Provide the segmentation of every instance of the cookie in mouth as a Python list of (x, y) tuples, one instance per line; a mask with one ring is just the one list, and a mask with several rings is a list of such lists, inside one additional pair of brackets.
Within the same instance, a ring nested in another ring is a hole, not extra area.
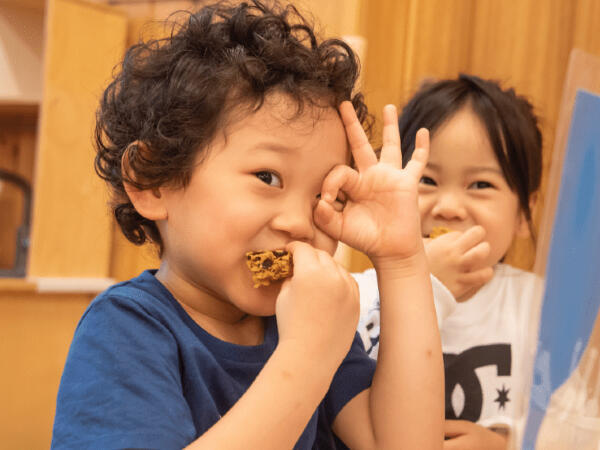
[(291, 255), (288, 251), (282, 250), (267, 250), (263, 251), (246, 252), (246, 262), (248, 267), (252, 273), (252, 279), (255, 288), (262, 286), (269, 286), (271, 282), (291, 276), (292, 272), (292, 264)]
[(441, 226), (435, 226), (437, 227), (433, 227), (428, 237), (432, 239), (436, 238), (442, 235), (454, 231), (449, 228)]

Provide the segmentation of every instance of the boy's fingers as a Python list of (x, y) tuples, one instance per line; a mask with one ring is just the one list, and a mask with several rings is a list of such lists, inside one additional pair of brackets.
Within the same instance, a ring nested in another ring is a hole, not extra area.
[(341, 165), (333, 168), (327, 175), (322, 183), (321, 192), (321, 199), (332, 206), (338, 197), (340, 191), (350, 194), (358, 178), (358, 173), (349, 166)]
[(402, 168), (402, 158), (400, 144), (400, 137), (399, 133), (397, 111), (395, 105), (386, 105), (383, 110), (383, 144), (380, 157), (380, 162), (386, 163), (398, 168)]
[(342, 213), (335, 210), (332, 204), (328, 203), (323, 200), (320, 200), (317, 205), (314, 211), (314, 220), (316, 225), (333, 239), (340, 240), (343, 221), (342, 220)]
[(314, 247), (304, 242), (298, 241), (293, 241), (286, 245), (285, 249), (291, 253), (295, 269), (297, 268), (301, 270), (302, 267), (318, 264), (318, 257), (315, 251)]
[(427, 163), (429, 155), (429, 134), (428, 129), (422, 128), (417, 131), (415, 142), (415, 149), (410, 160), (404, 170), (410, 173), (419, 180)]
[(377, 157), (371, 146), (365, 133), (356, 115), (353, 105), (348, 101), (343, 101), (340, 106), (339, 109), (353, 157), (358, 170), (362, 171), (373, 165), (377, 164)]

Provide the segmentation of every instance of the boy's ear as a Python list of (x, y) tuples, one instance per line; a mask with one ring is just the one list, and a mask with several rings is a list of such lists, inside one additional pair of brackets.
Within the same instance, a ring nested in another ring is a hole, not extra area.
[[(142, 216), (150, 220), (163, 220), (167, 218), (167, 211), (164, 199), (158, 188), (152, 189), (140, 189), (128, 182), (124, 181), (124, 187), (127, 194), (136, 211)], [(132, 180), (136, 181), (136, 175), (131, 163), (134, 151), (143, 153), (148, 151), (146, 144), (141, 141), (136, 141), (129, 145), (123, 154), (122, 159), (122, 172), (123, 180)]]

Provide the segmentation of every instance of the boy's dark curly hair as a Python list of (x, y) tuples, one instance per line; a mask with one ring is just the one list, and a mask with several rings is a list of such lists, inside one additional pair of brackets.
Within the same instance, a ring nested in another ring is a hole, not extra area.
[(219, 2), (205, 6), (195, 13), (180, 12), (185, 21), (174, 24), (169, 37), (139, 43), (129, 48), (114, 78), (103, 94), (97, 114), (95, 136), (96, 149), (95, 168), (99, 176), (108, 182), (112, 192), (111, 207), (124, 235), (133, 243), (140, 245), (148, 241), (156, 243), (162, 254), (163, 244), (156, 224), (137, 213), (124, 190), (124, 182), (140, 189), (155, 189), (164, 185), (183, 188), (188, 184), (198, 153), (205, 150), (219, 129), (223, 127), (230, 112), (245, 108), (248, 113), (260, 109), (268, 94), (281, 93), (296, 101), (298, 115), (305, 107), (336, 107), (344, 100), (351, 100), (363, 125), (370, 131), (372, 121), (361, 94), (353, 94), (359, 71), (358, 59), (347, 44), (337, 39), (318, 41), (312, 26), (293, 6), (254, 0), (242, 3)]
[(399, 118), (399, 127), (402, 138), (403, 163), (406, 164), (414, 151), (416, 131), (423, 126), (434, 136), (438, 128), (464, 107), (468, 106), (481, 121), (486, 129), (491, 144), (504, 176), (512, 190), (516, 192), (522, 210), (535, 241), (532, 219), (532, 213), (529, 202), (531, 197), (540, 187), (542, 171), (542, 136), (533, 106), (525, 97), (518, 95), (512, 88), (504, 89), (498, 81), (483, 79), (474, 75), (460, 74), (457, 78), (425, 82), (404, 107)]

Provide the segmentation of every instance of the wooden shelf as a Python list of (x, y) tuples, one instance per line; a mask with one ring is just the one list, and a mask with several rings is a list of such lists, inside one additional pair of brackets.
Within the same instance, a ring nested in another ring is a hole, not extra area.
[(42, 10), (44, 10), (46, 6), (46, 0), (0, 0), (0, 6), (4, 5), (17, 6), (23, 8)]
[(0, 278), (0, 292), (33, 292), (37, 291), (37, 285), (36, 283), (23, 278)]
[(38, 0), (24, 0), (14, 1), (0, 0), (0, 104), (22, 105), (27, 106), (40, 103), (42, 98), (42, 63), (44, 32), (45, 2)]

